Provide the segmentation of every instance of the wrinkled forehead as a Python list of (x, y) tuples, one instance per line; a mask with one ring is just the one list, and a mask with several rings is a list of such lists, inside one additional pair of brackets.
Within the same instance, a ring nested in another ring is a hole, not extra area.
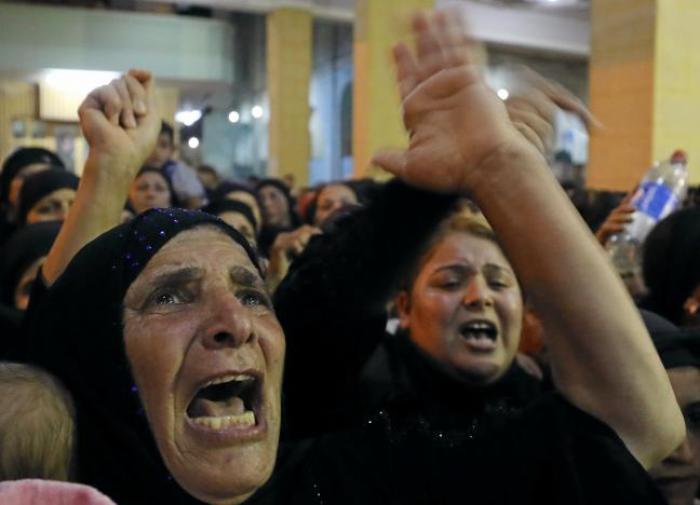
[(212, 275), (221, 275), (229, 277), (236, 284), (254, 287), (264, 287), (264, 282), (258, 270), (244, 248), (221, 229), (213, 225), (201, 225), (180, 233), (167, 242), (148, 262), (132, 284), (127, 294), (150, 284), (156, 283), (163, 279), (202, 279)]

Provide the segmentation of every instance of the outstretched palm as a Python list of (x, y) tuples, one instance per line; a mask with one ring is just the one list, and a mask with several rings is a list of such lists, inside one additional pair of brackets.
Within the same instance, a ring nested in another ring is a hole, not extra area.
[(403, 103), (404, 124), (411, 137), (408, 149), (402, 152), (383, 152), (374, 157), (376, 163), (411, 184), (431, 190), (452, 192), (469, 189), (482, 161), (502, 147), (515, 143), (528, 144), (510, 121), (504, 104), (486, 84), (470, 56), (470, 43), (442, 14), (438, 14), (431, 20), (420, 14), (415, 17), (413, 29), (417, 40), (416, 58), (404, 44), (397, 45), (394, 52), (397, 69), (397, 78)]

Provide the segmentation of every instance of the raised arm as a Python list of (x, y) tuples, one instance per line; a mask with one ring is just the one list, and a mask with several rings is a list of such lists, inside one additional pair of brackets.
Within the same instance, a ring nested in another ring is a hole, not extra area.
[(432, 21), (419, 14), (414, 23), (418, 49), (415, 57), (405, 45), (397, 45), (395, 53), (406, 127), (412, 138), (407, 151), (378, 153), (375, 162), (412, 185), (437, 191), (469, 191), (492, 225), (515, 271), (543, 322), (557, 387), (570, 402), (613, 427), (639, 462), (649, 468), (680, 444), (684, 435), (683, 420), (666, 375), (634, 305), (599, 246), (551, 174), (543, 157), (511, 122), (503, 104), (487, 86), (464, 50), (465, 39), (456, 35), (445, 16), (437, 15)]
[(141, 70), (131, 70), (125, 76), (95, 90), (86, 98), (79, 110), (81, 128), (89, 146), (89, 153), (74, 203), (42, 269), (45, 282), (50, 285), (59, 277), (74, 255), (87, 243), (105, 231), (119, 224), (122, 210), (127, 197), (129, 185), (155, 145), (160, 126), (160, 122), (154, 92), (154, 81), (149, 72)]

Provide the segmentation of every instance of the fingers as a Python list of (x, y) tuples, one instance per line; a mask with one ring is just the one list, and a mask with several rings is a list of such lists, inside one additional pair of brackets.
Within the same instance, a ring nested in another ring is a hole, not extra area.
[(525, 137), (527, 141), (534, 145), (537, 150), (541, 153), (546, 153), (546, 147), (545, 143), (541, 137), (537, 133), (537, 132), (526, 123), (519, 121), (512, 121), (513, 126)]
[(122, 106), (121, 96), (115, 87), (110, 84), (98, 88), (91, 93), (84, 103), (85, 105), (89, 104), (95, 108), (101, 110), (108, 121), (115, 126), (119, 126)]
[(143, 88), (145, 92), (145, 98), (146, 104), (149, 110), (156, 110), (155, 81), (150, 71), (139, 69), (130, 69), (127, 75), (137, 80)]
[(477, 43), (466, 34), (463, 27), (458, 20), (458, 13), (449, 15), (443, 11), (438, 11), (435, 15), (435, 21), (437, 28), (438, 38), (442, 46), (442, 51), (445, 58), (445, 62), (447, 66), (458, 66), (472, 63), (472, 52)]
[(398, 150), (382, 150), (374, 155), (372, 159), (373, 164), (394, 175), (397, 177), (401, 178), (404, 174), (406, 163), (406, 155), (404, 151)]
[(136, 128), (137, 125), (133, 110), (132, 100), (124, 78), (114, 79), (110, 85), (118, 93), (121, 102), (120, 123), (124, 128)]
[[(547, 150), (551, 148), (554, 136), (554, 129), (551, 123), (545, 120), (538, 114), (529, 110), (517, 109), (518, 108), (507, 107), (508, 113), (513, 124), (520, 124), (527, 125), (540, 140), (540, 144)], [(547, 151), (541, 151), (544, 153)]]
[(433, 26), (427, 13), (423, 12), (417, 12), (413, 17), (412, 22), (412, 26), (416, 44), (416, 52), (419, 64), (422, 65), (427, 61), (437, 56), (441, 55), (441, 48), (439, 43)]
[(574, 94), (559, 83), (545, 78), (531, 69), (523, 66), (519, 71), (523, 79), (528, 85), (544, 94), (546, 98), (550, 100), (561, 109), (577, 114), (584, 122), (588, 128), (593, 127), (601, 128), (602, 124), (588, 109), (584, 103)]
[(146, 103), (147, 102), (146, 91), (142, 85), (134, 76), (127, 74), (124, 79), (133, 107), (133, 112), (136, 117), (142, 116), (146, 114), (148, 110)]
[(409, 48), (405, 44), (401, 43), (394, 46), (393, 55), (396, 68), (396, 77), (399, 88), (401, 99), (404, 100), (413, 90), (417, 84), (417, 65)]
[(514, 95), (506, 101), (506, 106), (509, 110), (514, 109), (533, 112), (537, 114), (544, 120), (552, 124), (556, 115), (557, 108), (553, 101), (548, 98), (544, 93), (536, 89), (531, 89), (522, 94)]
[(432, 19), (422, 12), (415, 15), (413, 25), (416, 42), (416, 49), (418, 65), (418, 77), (419, 81), (425, 80), (448, 66), (447, 57), (451, 52), (450, 47), (449, 38), (446, 33), (446, 29), (441, 28), (441, 25), (447, 26), (447, 22), (444, 18), (444, 14), (440, 13), (435, 14)]

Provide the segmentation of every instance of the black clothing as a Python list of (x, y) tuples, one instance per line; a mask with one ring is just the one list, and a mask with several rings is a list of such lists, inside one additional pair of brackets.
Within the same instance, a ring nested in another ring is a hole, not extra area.
[[(161, 177), (167, 186), (170, 194), (170, 202), (169, 207), (177, 208), (182, 206), (176, 193), (171, 178), (166, 173), (164, 169), (154, 166), (150, 166), (146, 165), (141, 168), (134, 179), (135, 182), (139, 177), (145, 173), (156, 173)], [(130, 201), (126, 201), (127, 209), (136, 214)]]
[(9, 199), (12, 181), (26, 166), (39, 163), (66, 170), (61, 159), (54, 153), (42, 148), (30, 147), (32, 148), (19, 148), (6, 158), (0, 171), (0, 245), (4, 244), (5, 242), (16, 229), (16, 217), (10, 208)]
[(683, 325), (685, 316), (683, 306), (686, 300), (700, 283), (700, 262), (696, 261), (700, 247), (700, 208), (687, 208), (671, 214), (656, 225), (645, 239), (643, 250), (643, 277), (649, 293), (640, 306), (660, 315), (677, 325)]
[(23, 312), (11, 307), (0, 303), (0, 360), (12, 360), (16, 358), (15, 353), (16, 343), (21, 340), (21, 327), (23, 316)]
[[(321, 494), (317, 503), (533, 503), (664, 503), (649, 478), (612, 429), (554, 395), (543, 395), (539, 383), (514, 364), (495, 385), (474, 389), (451, 377), (439, 364), (417, 348), (405, 334), (385, 336), (386, 315), (385, 304), (391, 291), (427, 247), (431, 235), (453, 207), (456, 198), (415, 190), (395, 181), (388, 184), (370, 206), (336, 223), (335, 231), (313, 239), (276, 292), (275, 305), (288, 339), (285, 382), (285, 438), (292, 441), (321, 434), (316, 446), (333, 445), (336, 436), (345, 441), (335, 457), (291, 480), (298, 483), (315, 471), (318, 478), (305, 486)], [(325, 488), (325, 494), (322, 480), (335, 483)], [(320, 448), (318, 452), (332, 452), (331, 448)]]
[(207, 224), (219, 227), (246, 251), (254, 265), (258, 267), (256, 255), (242, 236), (220, 220), (201, 212), (168, 209), (145, 212), (130, 222), (106, 232), (79, 251), (63, 274), (43, 296), (32, 297), (28, 313), (30, 356), (32, 361), (58, 377), (73, 395), (76, 407), (78, 480), (95, 487), (122, 505), (146, 503), (153, 504), (161, 503), (174, 504), (195, 502), (170, 477), (162, 461), (144, 414), (124, 350), (122, 329), (123, 299), (128, 288), (159, 249), (178, 233), (196, 226)]
[(223, 213), (228, 212), (232, 212), (241, 214), (249, 221), (254, 232), (257, 236), (258, 224), (251, 207), (242, 202), (223, 198), (225, 199), (215, 200), (201, 210), (215, 216), (219, 216)]
[[(431, 234), (454, 207), (457, 197), (435, 194), (411, 188), (397, 181), (392, 181), (384, 186), (370, 205), (334, 222), (334, 231), (313, 238), (300, 258), (293, 262), (288, 275), (275, 292), (275, 307), (288, 341), (284, 386), (286, 402), (285, 435), (293, 440), (356, 425), (371, 411), (396, 392), (389, 386), (376, 395), (376, 381), (371, 377), (372, 367), (367, 368), (373, 354), (405, 350), (403, 346), (388, 345), (385, 339), (386, 303), (392, 291), (422, 253)], [(366, 401), (365, 391), (375, 389), (370, 402)], [(382, 383), (401, 380), (397, 376)]]
[(274, 226), (268, 225), (264, 223), (260, 231), (258, 239), (258, 250), (265, 256), (269, 258), (270, 250), (276, 238), (280, 233), (293, 231), (303, 224), (301, 219), (295, 209), (296, 205), (295, 201), (291, 194), (288, 186), (281, 181), (277, 179), (268, 178), (261, 181), (256, 185), (256, 194), (259, 202), (261, 197), (259, 197), (261, 189), (267, 186), (272, 186), (281, 192), (287, 201), (290, 226), (286, 227)]
[(79, 178), (75, 175), (63, 169), (57, 168), (52, 168), (31, 175), (26, 178), (22, 186), (20, 194), (17, 220), (20, 225), (24, 224), (28, 214), (31, 210), (41, 199), (55, 191), (61, 189), (70, 189), (77, 190), (79, 182)]
[(368, 419), (361, 429), (298, 443), (291, 449), (283, 450), (273, 478), (246, 505), (358, 505), (411, 504), (440, 505), (457, 504), (480, 505), (582, 505), (659, 504), (665, 503), (644, 470), (629, 453), (623, 443), (609, 427), (554, 395), (545, 397), (524, 411), (505, 416), (500, 412), (494, 412), (474, 432), (473, 436), (452, 439), (446, 434), (436, 434), (413, 422), (402, 413), (384, 409)]
[(53, 166), (59, 168), (66, 169), (63, 161), (54, 153), (43, 148), (32, 147), (19, 148), (6, 158), (0, 171), (0, 205), (4, 206), (7, 205), (12, 180), (26, 166), (39, 163)]
[(24, 312), (15, 308), (15, 291), (22, 276), (31, 265), (40, 258), (47, 255), (63, 223), (59, 221), (51, 221), (28, 225), (14, 233), (1, 251), (0, 256), (0, 359), (16, 359), (21, 358), (23, 345), (22, 330), (22, 324)]
[(14, 233), (3, 248), (0, 257), (0, 303), (10, 306), (14, 306), (14, 294), (18, 283), (27, 268), (40, 258), (47, 255), (60, 230), (62, 221), (49, 221), (28, 225)]
[[(554, 396), (524, 410), (489, 410), (488, 403), (474, 397), (468, 408), (475, 414), (470, 436), (455, 436), (451, 431), (437, 432), (409, 414), (415, 411), (410, 399), (398, 396), (367, 416), (362, 424), (345, 431), (298, 442), (281, 449), (278, 467), (273, 477), (246, 505), (443, 504), (557, 504), (618, 505), (622, 503), (663, 504), (638, 463), (631, 457), (618, 437), (606, 426)], [(197, 503), (169, 476), (156, 447), (131, 376), (123, 345), (122, 300), (127, 290), (153, 255), (178, 232), (203, 224), (219, 226), (246, 251), (255, 264), (256, 258), (243, 237), (225, 224), (203, 213), (172, 210), (152, 210), (98, 237), (79, 252), (64, 273), (44, 295), (32, 301), (32, 346), (35, 362), (60, 378), (75, 397), (77, 417), (77, 455), (79, 480), (100, 489), (121, 505), (165, 503)], [(318, 375), (318, 382), (336, 380), (336, 375)], [(307, 389), (307, 394), (313, 398), (318, 392)]]

